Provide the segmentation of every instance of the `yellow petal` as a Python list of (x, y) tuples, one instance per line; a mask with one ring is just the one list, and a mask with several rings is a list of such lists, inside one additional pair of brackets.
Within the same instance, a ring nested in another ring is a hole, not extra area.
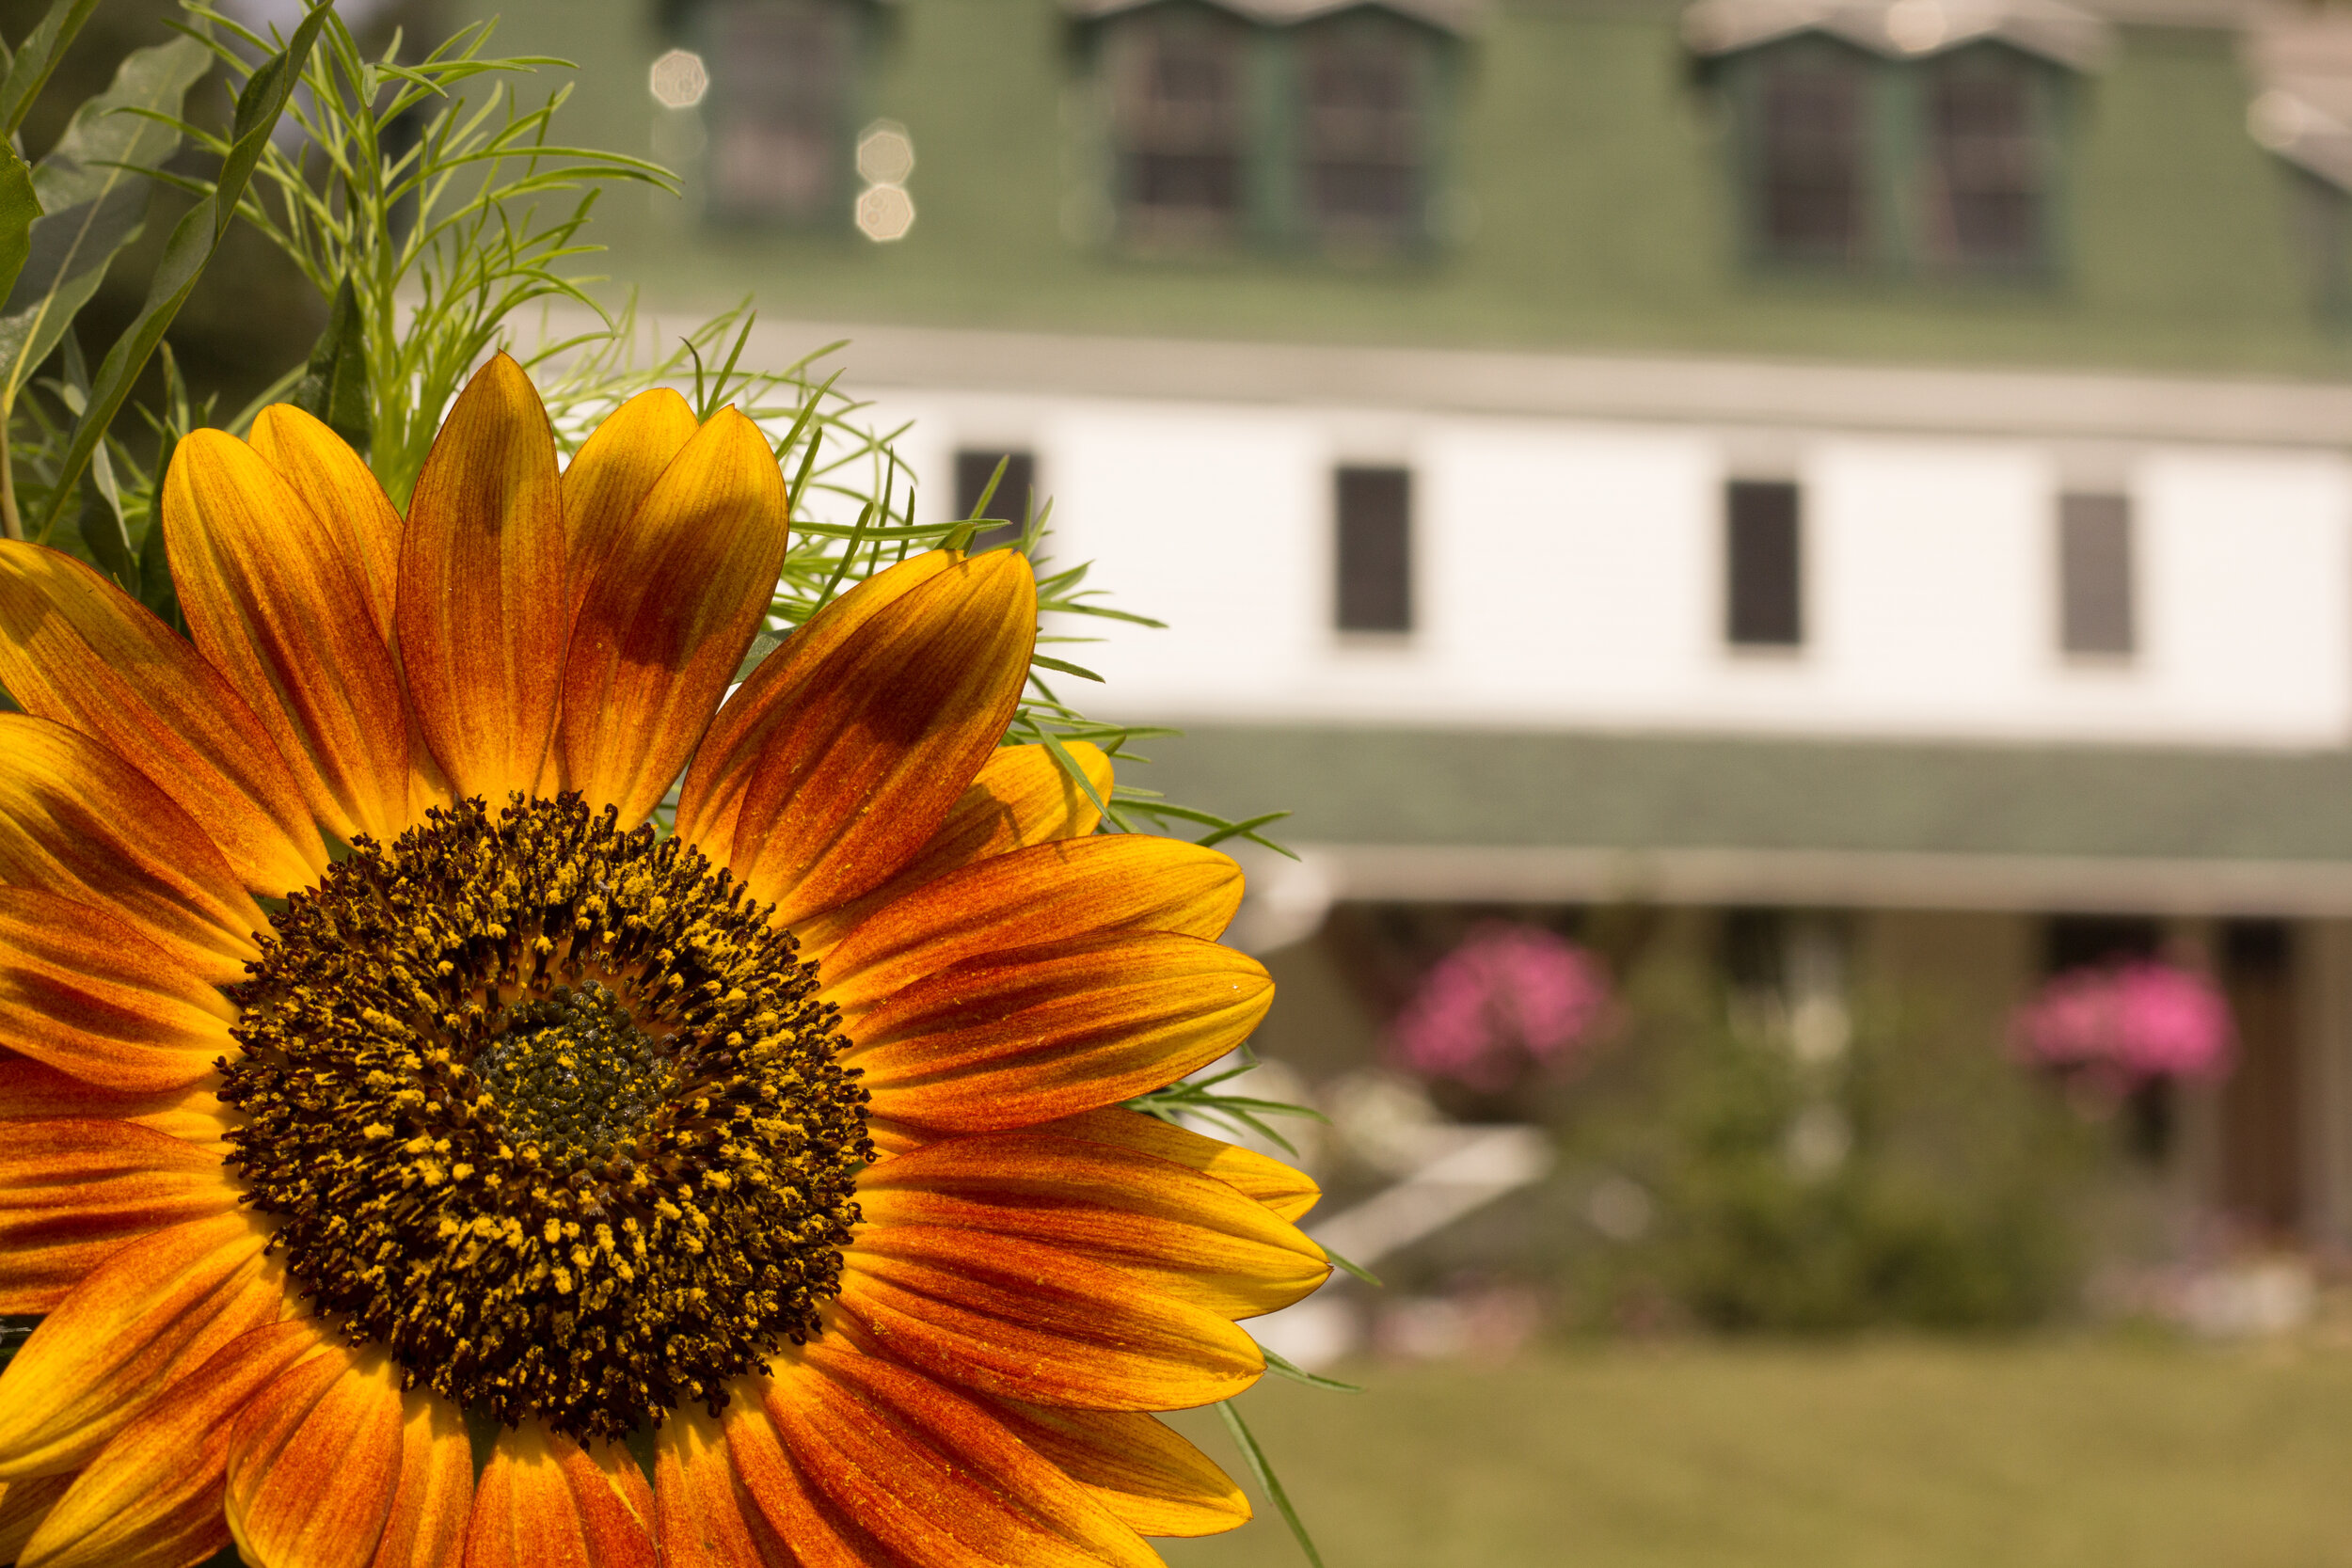
[(588, 1449), (533, 1421), (501, 1432), (479, 1480), (465, 1546), (465, 1568), (655, 1568), (658, 1560), (652, 1535), (654, 1506), (651, 1491), (632, 1457), (613, 1444), (599, 1444)]
[(231, 1534), (247, 1563), (321, 1568), (368, 1568), (373, 1560), (401, 1476), (403, 1407), (398, 1370), (380, 1351), (361, 1352), (340, 1346), (287, 1370), (258, 1394), (232, 1426), (226, 1465), (225, 1513)]
[(602, 576), (608, 561), (625, 543), (629, 524), (663, 472), (698, 432), (698, 422), (685, 399), (674, 388), (657, 388), (631, 397), (597, 425), (564, 469), (561, 483), (571, 612), (576, 616), (591, 586)]
[(279, 474), (246, 444), (218, 431), (201, 430), (179, 443), (165, 485), (163, 521), (181, 601), (198, 648), (241, 695), (269, 732), (318, 823), (346, 841), (364, 833), (389, 843), (408, 821), (407, 714), (397, 672), (373, 619), (362, 569), (347, 558), (343, 533), (321, 521)]
[(15, 1312), (47, 1312), (125, 1245), (183, 1222), (237, 1213), (237, 1196), (215, 1154), (156, 1131), (119, 1120), (0, 1121), (0, 1309)]
[(1250, 1519), (1253, 1512), (1241, 1489), (1198, 1449), (1148, 1413), (1084, 1411), (992, 1400), (989, 1406), (1025, 1443), (1092, 1492), (1112, 1514), (1145, 1536), (1197, 1537), (1232, 1529)]
[(1263, 1371), (1263, 1358), (1248, 1337), (1217, 1312), (1167, 1296), (1122, 1271), (1025, 1241), (919, 1225), (863, 1227), (845, 1252), (840, 1309), (896, 1359), (942, 1380), (1002, 1397), (1085, 1408), (1166, 1411), (1209, 1403), (1247, 1389)]
[(302, 793), (260, 719), (224, 677), (142, 606), (87, 566), (51, 549), (0, 542), (0, 682), (24, 710), (90, 736), (135, 766), (199, 824), (249, 890), (277, 895), (310, 883), (328, 863)]
[(1023, 1132), (950, 1139), (881, 1163), (861, 1175), (857, 1198), (867, 1226), (912, 1224), (951, 1227), (980, 1237), (1016, 1237), (1122, 1269), (1169, 1296), (1237, 1319), (1286, 1307), (1324, 1283), (1331, 1268), (1314, 1243), (1229, 1185), (1151, 1156), (1049, 1133)]
[(730, 408), (714, 417), (664, 470), (623, 534), (607, 547), (596, 578), (585, 587), (566, 657), (560, 741), (565, 786), (582, 792), (591, 810), (616, 804), (624, 829), (649, 816), (685, 765), (766, 612), (787, 546), (785, 490), (765, 436), (747, 419)]
[(201, 829), (136, 769), (93, 740), (42, 719), (0, 714), (0, 880), (108, 911), (171, 953), (207, 983), (226, 984), (243, 977), (245, 962), (260, 957), (255, 936), (267, 921)]
[(1201, 1172), (1228, 1183), (1284, 1220), (1295, 1223), (1314, 1207), (1321, 1190), (1306, 1174), (1263, 1154), (1173, 1125), (1156, 1117), (1113, 1106), (1084, 1113), (1033, 1129), (1126, 1148)]
[(887, 606), (836, 644), (815, 640), (780, 648), (760, 669), (783, 662), (769, 694), (786, 711), (768, 734), (735, 810), (733, 840), (721, 858), (786, 925), (865, 893), (892, 876), (930, 838), (997, 744), (1013, 715), (1035, 635), (1035, 589), (1025, 560), (1011, 552), (995, 552), (952, 565)]
[[(1041, 743), (998, 748), (927, 844), (888, 881), (850, 902), (803, 920), (793, 927), (803, 959), (817, 960), (880, 908), (964, 865), (1036, 844), (1090, 834), (1102, 815), (1086, 793)], [(1073, 741), (1066, 747), (1099, 798), (1107, 800), (1114, 783), (1109, 759), (1096, 746)]]
[(1230, 858), (1210, 848), (1143, 834), (1115, 834), (1052, 842), (989, 858), (932, 881), (886, 905), (844, 938), (820, 965), (824, 993), (852, 1021), (915, 980), (961, 961), (1011, 949), (1118, 931), (1165, 931), (1214, 939), (1229, 922), (1242, 894), (1241, 873)]
[(249, 442), (259, 455), (284, 478), (319, 521), (337, 535), (345, 557), (358, 566), (373, 625), (388, 646), (392, 636), (402, 519), (363, 459), (324, 422), (289, 404), (266, 406), (254, 421)]
[(835, 601), (771, 654), (721, 709), (697, 751), (683, 785), (676, 821), (678, 835), (723, 862), (732, 846), (739, 806), (772, 736), (795, 716), (800, 687), (809, 670), (822, 666), (839, 647), (897, 601), (947, 570), (960, 559), (951, 551), (928, 551), (875, 575)]
[(501, 353), (475, 374), (446, 420), (419, 477), (402, 542), (395, 635), (422, 734), (457, 794), (501, 805), (510, 791), (532, 791), (552, 738), (568, 626), (564, 530), (553, 436), (536, 393), (519, 366)]
[(268, 1324), (236, 1337), (170, 1390), (170, 1397), (147, 1402), (142, 1412), (99, 1450), (33, 1535), (18, 1568), (186, 1568), (230, 1543), (221, 1505), (227, 1456), (234, 1420), (267, 1386), (289, 1367), (330, 1349), (316, 1319)]
[(233, 1338), (290, 1314), (282, 1270), (262, 1256), (268, 1229), (250, 1212), (235, 1212), (177, 1225), (116, 1250), (45, 1318), (0, 1377), (0, 1480), (79, 1469), (111, 1437)]

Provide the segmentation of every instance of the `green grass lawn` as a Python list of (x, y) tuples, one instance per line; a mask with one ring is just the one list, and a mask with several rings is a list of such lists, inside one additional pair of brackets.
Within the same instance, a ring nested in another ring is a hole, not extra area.
[[(1891, 1343), (1836, 1348), (1699, 1345), (1529, 1354), (1506, 1368), (1369, 1368), (1351, 1374), (1370, 1386), (1362, 1396), (1327, 1395), (1272, 1380), (1241, 1402), (1333, 1568), (2321, 1568), (2352, 1562), (2352, 1351), (2308, 1349), (2215, 1350), (2170, 1344), (2089, 1340), (2001, 1345)], [(1259, 1501), (1259, 1519), (1232, 1536), (1160, 1544), (1172, 1568), (1297, 1568), (1303, 1561), (1271, 1508)], [(1217, 1423), (1188, 1415), (1180, 1423), (1204, 1448), (1240, 1473)]]

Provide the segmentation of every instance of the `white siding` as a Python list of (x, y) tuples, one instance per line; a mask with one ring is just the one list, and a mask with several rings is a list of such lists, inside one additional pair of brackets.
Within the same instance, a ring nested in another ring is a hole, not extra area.
[[(894, 391), (883, 416), (919, 421), (903, 445), (934, 518), (952, 501), (951, 452), (959, 445), (1028, 445), (1055, 503), (1057, 562), (1089, 560), (1118, 606), (1168, 621), (1168, 632), (1082, 622), (1064, 628), (1108, 639), (1068, 655), (1111, 678), (1089, 708), (1137, 718), (1437, 721), (1545, 728), (1581, 724), (1991, 739), (2103, 739), (2296, 747), (2352, 740), (2352, 467), (2336, 454), (2154, 447), (2132, 465), (2139, 655), (2124, 663), (2068, 660), (2057, 649), (2056, 457), (2034, 443), (1819, 433), (1784, 439), (1804, 487), (1806, 646), (1793, 654), (1733, 652), (1722, 642), (1722, 487), (1740, 438), (1703, 427), (1382, 414), (1329, 408), (988, 396)], [(1403, 640), (1343, 638), (1331, 631), (1332, 466), (1364, 459), (1362, 431), (1390, 431), (1379, 457), (1414, 470), (1416, 631)]]

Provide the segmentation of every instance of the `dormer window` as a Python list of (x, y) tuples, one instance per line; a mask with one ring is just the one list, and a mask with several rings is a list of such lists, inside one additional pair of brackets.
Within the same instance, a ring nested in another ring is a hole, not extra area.
[(1394, 245), (1420, 237), (1424, 218), (1429, 84), (1424, 37), (1411, 25), (1375, 14), (1306, 29), (1298, 40), (1299, 158), (1307, 223), (1319, 238), (1340, 245)]
[(1188, 8), (1164, 7), (1117, 28), (1107, 40), (1104, 63), (1111, 87), (1120, 223), (1129, 237), (1145, 241), (1218, 241), (1232, 234), (1243, 217), (1245, 167), (1254, 136), (1246, 87), (1248, 30), (1228, 16)]
[(2056, 261), (2058, 174), (2063, 103), (2073, 73), (2089, 67), (2105, 44), (2105, 24), (2050, 0), (2011, 12), (1996, 0), (1963, 8), (1933, 0), (1705, 0), (1686, 15), (1686, 36), (1707, 61), (1730, 121), (1746, 254), (1759, 265), (1945, 277), (2046, 275)]
[(1129, 245), (1147, 250), (1315, 250), (1347, 256), (1408, 254), (1429, 243), (1454, 37), (1451, 26), (1469, 12), (1454, 0), (1366, 0), (1352, 6), (1301, 5), (1295, 0), (1064, 0), (1084, 22), (1097, 65), (1110, 145), (1112, 231)]
[(707, 144), (703, 167), (705, 212), (714, 222), (798, 228), (846, 226), (854, 191), (853, 138), (869, 0), (700, 0), (685, 12), (680, 30), (707, 64), (710, 85), (700, 107)]

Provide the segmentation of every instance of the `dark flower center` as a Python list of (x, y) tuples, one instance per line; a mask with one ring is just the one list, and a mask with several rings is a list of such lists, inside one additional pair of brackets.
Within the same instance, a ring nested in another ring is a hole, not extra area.
[(224, 1063), (222, 1099), (245, 1114), (227, 1156), (256, 1207), (280, 1222), (275, 1242), (303, 1291), (357, 1342), (385, 1345), (415, 1383), (509, 1424), (535, 1417), (579, 1437), (626, 1435), (691, 1401), (720, 1409), (727, 1383), (817, 1332), (821, 1306), (836, 1292), (857, 1169), (873, 1157), (854, 1073), (840, 1068), (834, 1009), (816, 1001), (813, 970), (732, 879), (691, 848), (644, 827), (627, 835), (570, 798), (514, 800), (494, 817), (476, 800), (436, 814), (387, 850), (366, 841), (278, 917), (251, 978), (233, 989), (243, 1055)]

